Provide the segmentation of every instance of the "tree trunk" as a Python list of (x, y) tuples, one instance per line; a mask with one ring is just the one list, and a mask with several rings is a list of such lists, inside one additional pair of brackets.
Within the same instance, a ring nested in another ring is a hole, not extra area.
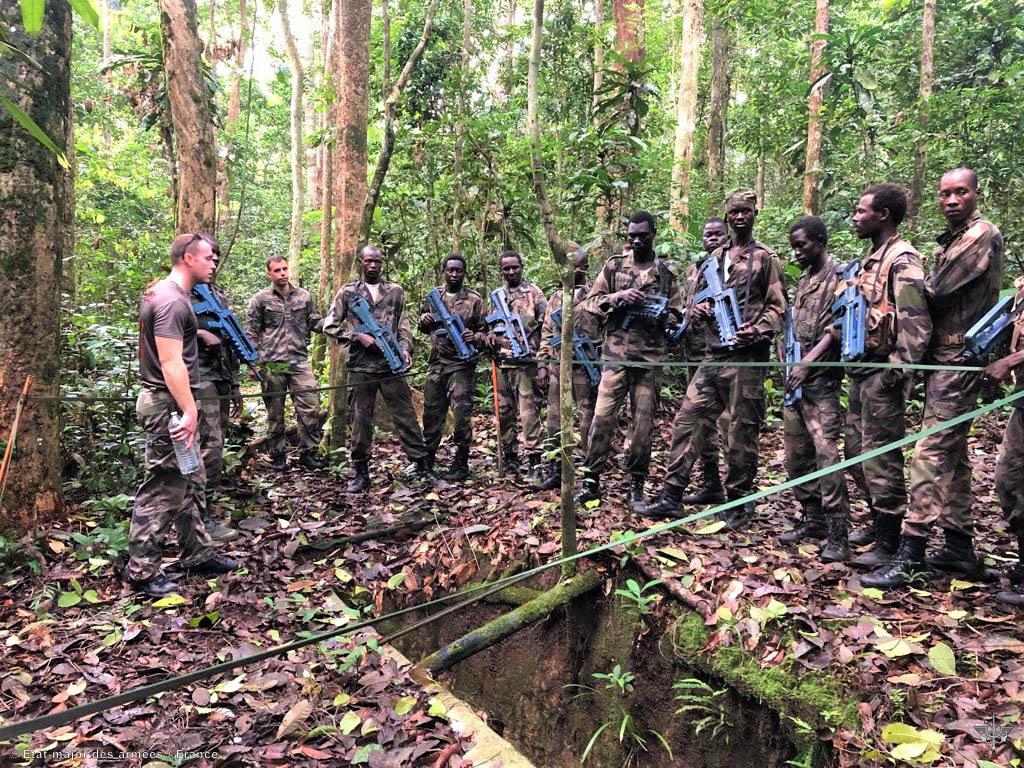
[(305, 72), (289, 23), (287, 0), (277, 0), (279, 15), (292, 70), (291, 87), (290, 122), (291, 151), (290, 158), (292, 182), (292, 203), (288, 259), (289, 273), (297, 281), (299, 273), (299, 263), (302, 245), (302, 223), (305, 199), (305, 149), (303, 135), (303, 120), (304, 116), (303, 99)]
[(696, 128), (696, 110), (701, 48), (703, 33), (703, 0), (683, 0), (682, 38), (680, 44), (679, 72), (676, 105), (676, 120), (670, 206), (670, 227), (679, 234), (688, 229), (689, 207), (688, 199), (693, 158), (694, 139)]
[(711, 71), (711, 96), (707, 142), (707, 158), (708, 192), (712, 201), (718, 201), (724, 198), (725, 159), (728, 120), (727, 119), (730, 88), (729, 55), (729, 29), (723, 16), (715, 15), (712, 20), (711, 45), (712, 52)]
[[(335, 221), (333, 289), (335, 295), (349, 279), (360, 242), (360, 223), (367, 196), (367, 142), (371, 0), (345, 0), (339, 3), (334, 38), (334, 54), (338, 84), (337, 91), (335, 147)], [(331, 431), (330, 445), (337, 448), (344, 443), (347, 430), (347, 391), (338, 389), (330, 392)], [(342, 387), (348, 383), (341, 347), (332, 344), (330, 358), (331, 364), (330, 385)]]
[[(317, 301), (322, 313), (326, 313), (331, 301), (330, 291), (333, 271), (331, 239), (333, 214), (334, 178), (333, 127), (335, 123), (336, 104), (333, 98), (322, 114), (322, 128), (323, 138), (321, 146), (320, 179), (321, 188), (319, 193), (321, 210), (319, 274)], [(334, 35), (324, 32), (322, 49), (325, 68), (324, 77), (328, 92), (333, 92), (336, 87), (336, 69), (337, 59), (334, 52)], [(329, 344), (327, 337), (319, 333), (315, 338), (312, 353), (312, 365), (317, 375), (322, 371), (325, 351)], [(336, 23), (337, 3), (333, 3), (325, 9), (328, 29), (335, 30)]]
[[(303, 124), (305, 160), (304, 174), (306, 195), (304, 206), (306, 210), (316, 210), (319, 206), (319, 192), (316, 169), (319, 158), (319, 149), (311, 145), (310, 140), (317, 128), (318, 120), (313, 97), (304, 99), (304, 107)], [(316, 38), (311, 28), (307, 30), (308, 42), (304, 58), (304, 68), (306, 79), (312, 90), (321, 84), (323, 69), (318, 67), (316, 56)]]
[(382, 0), (383, 71), (382, 76), (382, 92), (385, 96), (391, 91), (391, 59), (392, 55), (391, 36), (391, 26), (389, 0)]
[(245, 62), (248, 24), (247, 0), (239, 0), (239, 33), (237, 41), (234, 74), (232, 80), (228, 108), (226, 129), (230, 133), (236, 124), (240, 113), (240, 98), (241, 84), (245, 68)]
[(421, 38), (406, 62), (397, 80), (389, 91), (384, 103), (384, 128), (381, 148), (378, 155), (372, 179), (363, 209), (360, 230), (360, 241), (365, 242), (369, 238), (374, 212), (390, 162), (394, 149), (396, 134), (395, 126), (398, 100), (407, 84), (416, 65), (429, 41), (439, 0), (431, 0), (426, 12)]
[(202, 71), (202, 45), (198, 36), (196, 0), (160, 0), (161, 20), (169, 101), (174, 130), (178, 176), (176, 232), (214, 232), (216, 221), (216, 165), (213, 126), (210, 106), (204, 86)]
[(936, 0), (925, 0), (922, 21), (922, 37), (918, 113), (918, 138), (916, 144), (913, 175), (910, 193), (908, 216), (911, 231), (916, 231), (923, 193), (925, 175), (927, 168), (927, 133), (929, 119), (930, 99), (932, 94), (934, 73), (933, 60), (933, 47)]
[[(0, 317), (0, 440), (7, 440), (23, 385), (30, 374), (34, 380), (32, 394), (57, 395), (59, 391), (59, 314), (62, 265), (72, 257), (73, 199), (69, 168), (18, 124), (7, 110), (0, 111), (0, 209), (3, 213), (0, 229), (0, 305), (5, 309)], [(33, 36), (24, 32), (19, 4), (10, 2), (0, 5), (0, 18), (10, 43), (41, 64), (41, 68), (21, 67), (18, 79), (27, 87), (9, 90), (10, 97), (61, 147), (69, 146), (71, 133), (70, 77), (72, 26), (72, 11), (68, 3), (46, 2), (41, 32)], [(56, 402), (29, 401), (25, 406), (11, 463), (0, 516), (0, 531), (14, 532), (52, 521), (64, 511), (61, 488), (59, 408)]]
[(617, 52), (632, 63), (639, 63), (643, 61), (646, 54), (644, 38), (644, 0), (613, 0), (613, 12), (616, 26), (615, 47)]
[(463, 172), (464, 137), (464, 123), (467, 112), (466, 96), (468, 88), (468, 73), (470, 61), (470, 54), (473, 4), (471, 0), (464, 0), (464, 10), (460, 82), (458, 102), (458, 116), (455, 128), (455, 140), (453, 164), (454, 186), (452, 241), (454, 250), (459, 250), (461, 246), (462, 212), (462, 200), (464, 195)]
[(826, 41), (824, 36), (829, 32), (829, 0), (816, 0), (815, 35), (811, 48), (810, 82), (811, 86), (808, 108), (808, 123), (803, 195), (803, 207), (805, 213), (817, 215), (820, 211), (820, 179), (822, 160), (822, 144), (823, 122), (821, 114), (826, 88), (823, 79), (826, 73), (824, 55)]

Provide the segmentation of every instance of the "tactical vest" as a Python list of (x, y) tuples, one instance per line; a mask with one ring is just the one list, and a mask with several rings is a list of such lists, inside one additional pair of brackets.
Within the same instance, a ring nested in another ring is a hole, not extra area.
[(892, 284), (891, 272), (897, 258), (902, 255), (916, 253), (910, 243), (904, 240), (890, 240), (885, 246), (877, 268), (867, 271), (862, 268), (857, 278), (857, 285), (867, 302), (867, 330), (865, 344), (865, 352), (873, 356), (882, 357), (888, 356), (896, 346), (898, 332), (897, 325), (897, 309)]

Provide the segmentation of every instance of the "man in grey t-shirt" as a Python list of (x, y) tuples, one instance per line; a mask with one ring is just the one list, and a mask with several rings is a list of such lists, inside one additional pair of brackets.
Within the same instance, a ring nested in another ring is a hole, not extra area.
[[(189, 295), (195, 284), (208, 282), (213, 275), (215, 241), (208, 235), (188, 234), (177, 237), (171, 247), (171, 271), (168, 277), (152, 285), (144, 297), (140, 309), (139, 351), (142, 388), (137, 400), (137, 419), (147, 434), (145, 453), (145, 476), (135, 498), (129, 535), (129, 562), (124, 573), (127, 582), (140, 591), (157, 597), (175, 591), (176, 585), (161, 570), (162, 544), (172, 525), (176, 528), (182, 568), (203, 574), (222, 574), (238, 568), (238, 562), (215, 553), (201, 519), (205, 504), (205, 471), (200, 460), (199, 471), (186, 477), (179, 470), (172, 443), (181, 440), (191, 447), (202, 424), (193, 393), (199, 386), (197, 326)], [(175, 411), (181, 414), (180, 425), (171, 431), (168, 422)]]

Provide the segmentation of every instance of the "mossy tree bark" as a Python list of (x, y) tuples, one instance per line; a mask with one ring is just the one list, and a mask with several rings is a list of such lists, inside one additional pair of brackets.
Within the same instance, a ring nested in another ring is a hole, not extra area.
[(713, 17), (711, 25), (711, 97), (707, 143), (707, 164), (708, 190), (713, 204), (717, 204), (724, 196), (725, 157), (728, 121), (728, 106), (730, 90), (729, 50), (730, 42), (730, 29), (724, 16), (719, 12)]
[[(59, 389), (59, 313), (53, 310), (60, 305), (62, 264), (72, 256), (73, 199), (70, 169), (19, 125), (6, 109), (0, 111), (0, 212), (0, 306), (4, 307), (0, 324), (0, 441), (6, 441), (24, 382), (30, 374), (34, 380), (33, 394), (56, 395)], [(7, 93), (63, 150), (71, 138), (70, 77), (72, 29), (71, 7), (66, 3), (46, 2), (42, 31), (33, 37), (24, 32), (18, 3), (0, 3), (0, 19), (12, 44), (41, 64), (41, 68), (22, 67), (18, 77), (26, 88), (10, 89)], [(0, 516), (0, 530), (12, 532), (53, 520), (63, 512), (60, 476), (60, 436), (57, 403), (31, 401), (25, 406)]]

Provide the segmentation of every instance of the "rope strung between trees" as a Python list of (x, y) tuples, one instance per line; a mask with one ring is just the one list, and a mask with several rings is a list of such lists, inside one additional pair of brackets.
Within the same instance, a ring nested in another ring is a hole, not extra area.
[(12, 739), (41, 730), (55, 728), (98, 713), (143, 699), (249, 665), (418, 611), (461, 598), (472, 596), (410, 625), (384, 638), (387, 643), (477, 602), (511, 585), (553, 568), (634, 543), (696, 521), (824, 477), (910, 444), (1024, 398), (1024, 389), (987, 405), (835, 464), (711, 508), (640, 531), (634, 531), (623, 537), (575, 554), (540, 565), (516, 575), (503, 578), (488, 585), (480, 585), (417, 605), (398, 610), (372, 619), (367, 619), (262, 651), (245, 658), (224, 662), (196, 671), (125, 691), (116, 695), (24, 721), (0, 726), (0, 740)]

